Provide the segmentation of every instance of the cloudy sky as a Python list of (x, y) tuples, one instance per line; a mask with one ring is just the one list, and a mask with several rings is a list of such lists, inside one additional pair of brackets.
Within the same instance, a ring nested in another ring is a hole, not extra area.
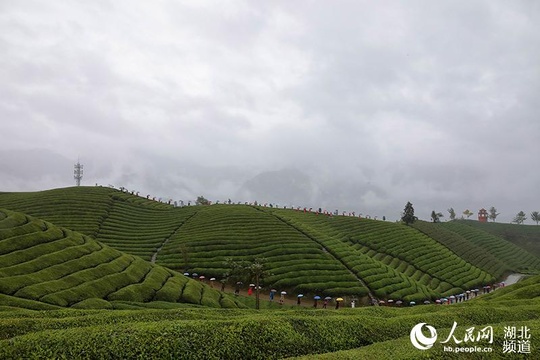
[(73, 186), (73, 166), (79, 158), (84, 167), (83, 185), (114, 185), (158, 197), (186, 201), (202, 195), (212, 200), (254, 201), (346, 211), (397, 220), (407, 201), (412, 201), (418, 217), (428, 220), (432, 209), (447, 215), (451, 206), (458, 212), (495, 206), (501, 214), (498, 220), (509, 222), (520, 209), (528, 213), (540, 209), (540, 8), (538, 1), (243, 1), (64, 1), (0, 0), (0, 191), (28, 191)]

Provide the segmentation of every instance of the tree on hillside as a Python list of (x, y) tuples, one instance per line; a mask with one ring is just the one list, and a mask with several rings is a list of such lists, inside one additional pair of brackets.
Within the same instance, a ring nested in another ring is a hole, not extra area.
[(401, 220), (407, 225), (412, 224), (417, 218), (418, 217), (414, 216), (414, 209), (411, 203), (409, 202), (407, 202), (407, 203), (402, 214)]
[(535, 221), (537, 225), (540, 221), (540, 212), (538, 211), (534, 211), (530, 214), (531, 216), (531, 220)]
[(449, 212), (449, 216), (450, 220), (455, 220), (456, 216), (455, 210), (453, 208), (449, 208), (447, 211)]
[(472, 214), (473, 216), (473, 211), (472, 213), (469, 209), (465, 209), (467, 210), (463, 211), (463, 216), (464, 214), (467, 218), (468, 219)]
[(497, 210), (496, 208), (492, 206), (489, 210), (489, 213), (488, 218), (495, 222), (496, 219), (499, 214), (498, 212), (497, 214)]
[(205, 198), (202, 196), (198, 196), (196, 201), (196, 205), (210, 205), (210, 201)]
[(438, 213), (433, 210), (431, 214), (431, 218), (434, 223), (436, 223), (440, 222), (440, 218), (444, 216), (441, 212), (438, 212)]
[(521, 224), (527, 219), (526, 214), (522, 211), (520, 211), (514, 218), (512, 222), (515, 222), (517, 224)]
[(265, 268), (265, 260), (261, 258), (257, 258), (252, 261), (235, 261), (228, 257), (225, 262), (225, 266), (229, 269), (225, 276), (234, 282), (239, 281), (254, 282), (256, 298), (256, 309), (260, 309), (260, 284), (263, 278), (270, 275)]

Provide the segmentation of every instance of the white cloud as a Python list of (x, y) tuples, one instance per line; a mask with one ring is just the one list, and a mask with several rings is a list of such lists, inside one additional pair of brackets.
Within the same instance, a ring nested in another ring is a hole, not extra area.
[[(0, 4), (0, 116), (2, 123), (0, 150), (4, 155), (34, 149), (75, 161), (78, 156), (88, 165), (84, 181), (128, 186), (164, 197), (194, 197), (202, 194), (227, 198), (258, 174), (296, 168), (308, 178), (311, 189), (304, 194), (306, 202), (339, 208), (360, 206), (367, 212), (397, 218), (408, 199), (427, 212), (449, 208), (497, 206), (503, 214), (513, 212), (518, 205), (528, 212), (539, 207), (540, 199), (534, 196), (540, 175), (534, 166), (540, 148), (538, 115), (540, 34), (537, 30), (540, 8), (535, 2), (482, 1), (478, 2), (350, 2), (303, 1), (260, 3), (237, 1), (222, 3), (206, 1), (188, 2), (94, 1), (85, 3), (29, 1)], [(72, 178), (44, 172), (39, 180), (26, 177), (15, 157), (5, 156), (0, 174), (0, 190), (21, 190), (68, 185)], [(272, 189), (265, 189), (271, 202)], [(29, 164), (38, 162), (29, 156)]]

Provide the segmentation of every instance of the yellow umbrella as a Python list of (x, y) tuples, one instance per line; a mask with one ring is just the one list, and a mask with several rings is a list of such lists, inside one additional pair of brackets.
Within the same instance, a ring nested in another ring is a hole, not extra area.
[(344, 300), (344, 299), (340, 297), (335, 300), (339, 302)]

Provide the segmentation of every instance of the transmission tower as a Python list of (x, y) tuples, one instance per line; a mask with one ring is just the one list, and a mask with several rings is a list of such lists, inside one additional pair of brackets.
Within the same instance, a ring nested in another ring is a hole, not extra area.
[(76, 181), (76, 185), (80, 187), (80, 183), (83, 176), (83, 165), (80, 164), (78, 160), (77, 164), (74, 165), (74, 178)]

